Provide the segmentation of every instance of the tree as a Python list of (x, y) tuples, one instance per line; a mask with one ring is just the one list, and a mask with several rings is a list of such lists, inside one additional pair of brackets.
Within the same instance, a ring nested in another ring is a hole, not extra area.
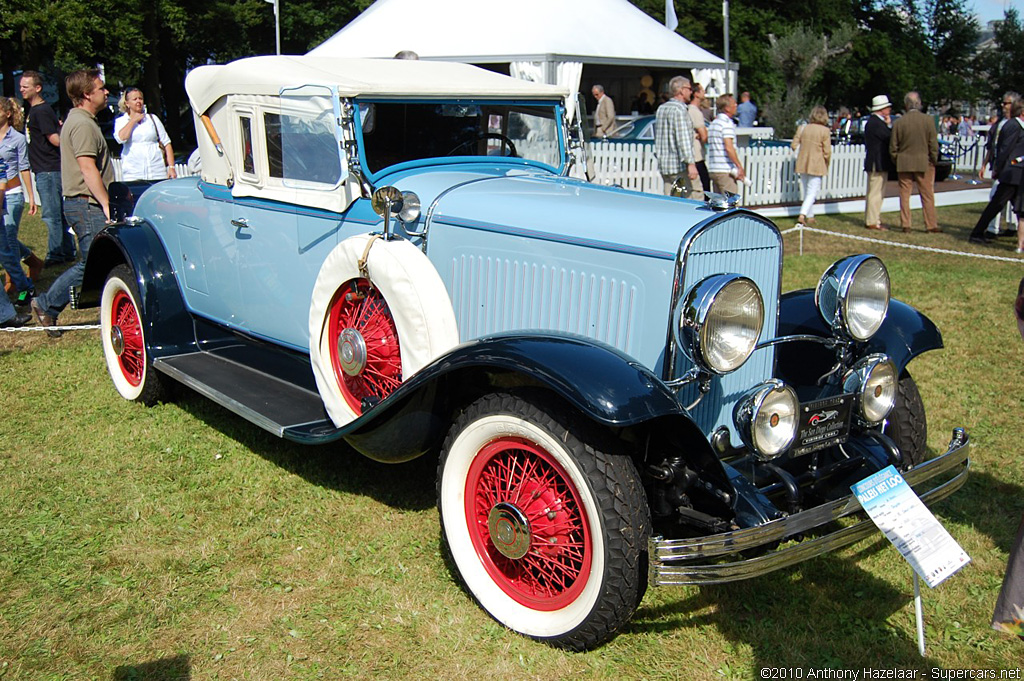
[(957, 100), (973, 100), (977, 93), (972, 76), (972, 59), (979, 32), (978, 22), (965, 4), (966, 0), (927, 0), (924, 4), (924, 22), (928, 48), (934, 62), (928, 82), (921, 88), (927, 101), (948, 105)]
[(820, 75), (825, 64), (851, 51), (855, 29), (848, 25), (839, 25), (830, 36), (801, 25), (781, 36), (769, 35), (772, 62), (785, 83), (784, 91), (772, 93), (764, 103), (764, 118), (780, 136), (789, 137), (795, 132), (796, 121), (808, 109), (811, 102), (808, 96), (808, 89)]
[(987, 75), (985, 81), (988, 85), (981, 91), (993, 101), (998, 101), (1004, 92), (1012, 90), (1020, 92), (1024, 84), (1024, 29), (1017, 9), (1010, 7), (1005, 12), (1003, 20), (996, 25), (994, 33), (992, 46), (980, 53), (975, 63), (977, 70)]

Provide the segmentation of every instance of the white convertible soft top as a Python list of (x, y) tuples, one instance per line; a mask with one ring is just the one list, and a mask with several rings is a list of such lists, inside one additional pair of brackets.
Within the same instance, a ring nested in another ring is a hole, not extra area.
[(433, 62), (413, 60), (340, 58), (301, 56), (262, 56), (238, 60), (225, 65), (199, 66), (187, 75), (185, 85), (193, 110), (202, 114), (221, 97), (234, 94), (277, 95), (283, 88), (307, 85), (335, 86), (342, 97), (373, 96), (441, 98), (462, 97), (503, 97), (533, 99), (557, 99), (569, 95), (565, 88), (516, 79), (466, 64), (447, 62)]

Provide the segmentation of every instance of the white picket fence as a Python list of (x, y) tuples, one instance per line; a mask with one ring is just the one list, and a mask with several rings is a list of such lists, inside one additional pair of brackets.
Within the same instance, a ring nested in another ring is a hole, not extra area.
[[(120, 182), (122, 178), (121, 160), (120, 157), (111, 159), (114, 172), (115, 180)], [(186, 164), (182, 163), (175, 164), (175, 169), (178, 177), (184, 177), (192, 174), (188, 169)]]
[[(787, 146), (755, 146), (738, 146), (738, 154), (752, 184), (743, 188), (743, 206), (753, 206), (796, 203), (801, 201), (799, 176), (795, 171), (795, 153)], [(662, 194), (663, 182), (653, 150), (653, 144), (623, 144), (602, 143), (591, 145), (590, 161), (595, 183), (616, 186), (648, 193)], [(819, 200), (834, 200), (865, 196), (866, 178), (863, 168), (865, 150), (863, 145), (834, 145), (828, 174), (825, 178)], [(947, 146), (955, 160), (953, 172), (975, 178), (984, 158), (984, 136), (979, 135), (965, 140), (954, 136), (940, 136), (940, 141)], [(175, 167), (179, 178), (191, 175), (186, 165), (178, 163)], [(112, 158), (116, 180), (121, 178), (121, 161)]]
[[(737, 151), (751, 184), (743, 189), (742, 205), (753, 206), (801, 202), (800, 181), (795, 169), (796, 153), (787, 146), (739, 146)], [(605, 144), (593, 144), (592, 164), (595, 182), (650, 193), (662, 193), (663, 184), (652, 144)], [(834, 145), (828, 174), (824, 180), (819, 200), (831, 200), (861, 197), (866, 193), (866, 175), (863, 169), (865, 154), (865, 145)], [(978, 136), (965, 140), (952, 136), (941, 136), (940, 141), (945, 144), (955, 159), (954, 172), (967, 176), (976, 176), (984, 156), (984, 137)]]

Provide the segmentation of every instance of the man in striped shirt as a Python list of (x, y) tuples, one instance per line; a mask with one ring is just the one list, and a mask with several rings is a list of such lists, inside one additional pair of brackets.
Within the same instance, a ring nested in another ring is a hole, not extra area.
[(692, 88), (689, 79), (677, 75), (669, 81), (670, 99), (659, 107), (656, 113), (655, 130), (655, 153), (664, 182), (664, 193), (671, 196), (677, 183), (682, 189), (684, 197), (699, 200), (703, 198), (703, 189), (695, 163), (696, 159), (693, 150), (695, 135), (687, 106), (692, 96)]
[(745, 173), (737, 155), (735, 125), (732, 120), (738, 106), (733, 94), (722, 94), (716, 101), (718, 113), (715, 119), (708, 127), (708, 144), (707, 165), (714, 189), (719, 192), (739, 194), (738, 181), (745, 180)]

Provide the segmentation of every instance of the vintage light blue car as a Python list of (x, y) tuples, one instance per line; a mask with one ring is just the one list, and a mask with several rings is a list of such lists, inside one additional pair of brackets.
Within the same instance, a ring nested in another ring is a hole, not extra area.
[(963, 485), (968, 467), (966, 434), (956, 429), (947, 452), (928, 458), (924, 407), (906, 365), (919, 353), (941, 347), (940, 333), (926, 317), (891, 297), (883, 262), (871, 255), (846, 256), (827, 269), (816, 289), (781, 294), (782, 237), (773, 222), (715, 199), (707, 204), (584, 183), (578, 102), (568, 92), (459, 64), (409, 61), (261, 57), (194, 69), (186, 83), (200, 136), (201, 176), (161, 182), (139, 194), (116, 187), (134, 214), (96, 238), (89, 255), (80, 304), (101, 306), (103, 352), (115, 387), (124, 398), (148, 404), (160, 399), (169, 380), (182, 383), (284, 439), (329, 446), (341, 439), (376, 461), (401, 462), (426, 454), (438, 454), (437, 496), (444, 541), (454, 571), (486, 612), (514, 631), (570, 649), (589, 649), (615, 634), (638, 607), (649, 585), (718, 583), (753, 577), (849, 544), (875, 530), (850, 494), (850, 484), (893, 464), (930, 504)]

